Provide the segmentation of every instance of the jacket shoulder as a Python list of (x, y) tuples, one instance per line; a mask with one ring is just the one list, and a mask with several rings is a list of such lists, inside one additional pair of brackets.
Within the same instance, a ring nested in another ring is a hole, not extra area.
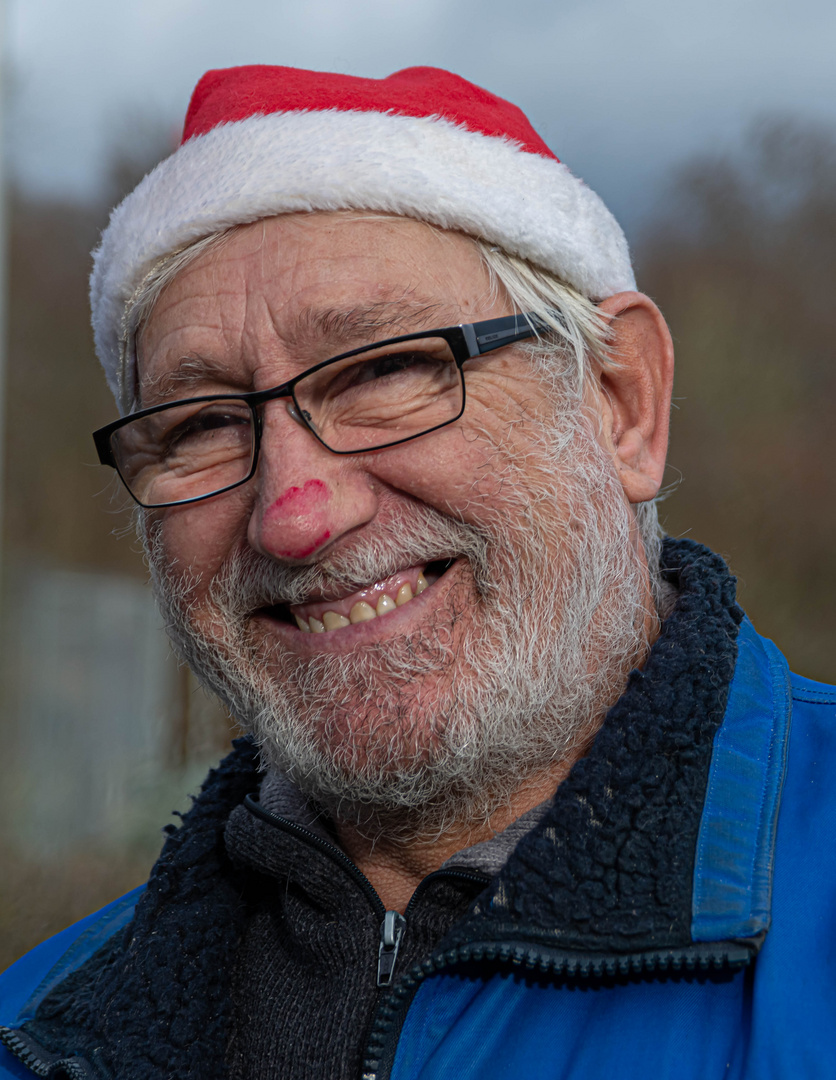
[(792, 718), (791, 756), (802, 769), (815, 768), (825, 763), (830, 770), (836, 765), (836, 686), (812, 680), (796, 674), (790, 674), (790, 687)]
[(830, 713), (836, 720), (836, 686), (811, 680), (802, 676), (792, 673), (790, 677), (791, 690), (793, 701), (817, 705), (830, 706)]
[[(145, 888), (144, 884), (45, 941), (22, 957), (0, 976), (0, 1026), (17, 1027), (32, 1017), (39, 1003), (54, 986), (79, 967), (131, 921), (138, 900)], [(0, 1057), (0, 1071), (5, 1063)]]

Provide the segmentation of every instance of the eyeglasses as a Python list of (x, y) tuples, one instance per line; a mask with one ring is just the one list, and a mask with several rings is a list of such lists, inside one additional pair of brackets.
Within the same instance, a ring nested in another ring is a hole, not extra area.
[(232, 489), (248, 481), (256, 471), (263, 424), (263, 405), (276, 399), (289, 398), (288, 412), (330, 451), (337, 454), (356, 454), (398, 445), (458, 421), (465, 408), (465, 385), (462, 366), (467, 360), (536, 335), (545, 328), (533, 312), (396, 337), (338, 355), (320, 363), (273, 389), (234, 395), (212, 395), (158, 405), (120, 419), (97, 430), (93, 436), (101, 463), (115, 468), (134, 500), (143, 507), (155, 508), (199, 501)]

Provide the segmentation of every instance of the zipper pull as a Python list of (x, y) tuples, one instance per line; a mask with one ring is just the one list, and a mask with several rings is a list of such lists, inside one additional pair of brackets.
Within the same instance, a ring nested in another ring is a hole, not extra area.
[(399, 912), (392, 910), (386, 912), (381, 928), (377, 977), (377, 984), (380, 987), (392, 985), (395, 966), (401, 941), (406, 927), (406, 920)]

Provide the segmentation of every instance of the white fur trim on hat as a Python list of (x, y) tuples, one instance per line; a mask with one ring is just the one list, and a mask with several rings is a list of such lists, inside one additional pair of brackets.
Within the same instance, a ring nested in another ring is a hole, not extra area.
[(524, 150), (512, 140), (474, 132), (439, 117), (424, 118), (375, 112), (329, 111), (262, 114), (219, 126), (188, 141), (152, 171), (114, 212), (95, 255), (90, 294), (96, 348), (112, 391), (124, 412), (131, 406), (133, 343), (126, 340), (125, 311), (138, 286), (158, 260), (208, 235), (233, 226), (284, 213), (349, 209), (390, 212), (485, 239), (554, 273), (594, 300), (635, 287), (626, 238), (600, 198), (558, 161)]

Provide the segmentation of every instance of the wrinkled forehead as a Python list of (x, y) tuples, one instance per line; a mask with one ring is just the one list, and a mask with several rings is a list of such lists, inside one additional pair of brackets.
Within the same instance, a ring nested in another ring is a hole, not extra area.
[(197, 360), (231, 365), (237, 357), (247, 378), (261, 361), (291, 360), (306, 366), (346, 349), (414, 330), (454, 324), (477, 312), (492, 292), (490, 276), (472, 239), (400, 217), (341, 213), (294, 214), (268, 219), (231, 230), (172, 258), (136, 301), (137, 365), (140, 391), (173, 370), (186, 369)]

